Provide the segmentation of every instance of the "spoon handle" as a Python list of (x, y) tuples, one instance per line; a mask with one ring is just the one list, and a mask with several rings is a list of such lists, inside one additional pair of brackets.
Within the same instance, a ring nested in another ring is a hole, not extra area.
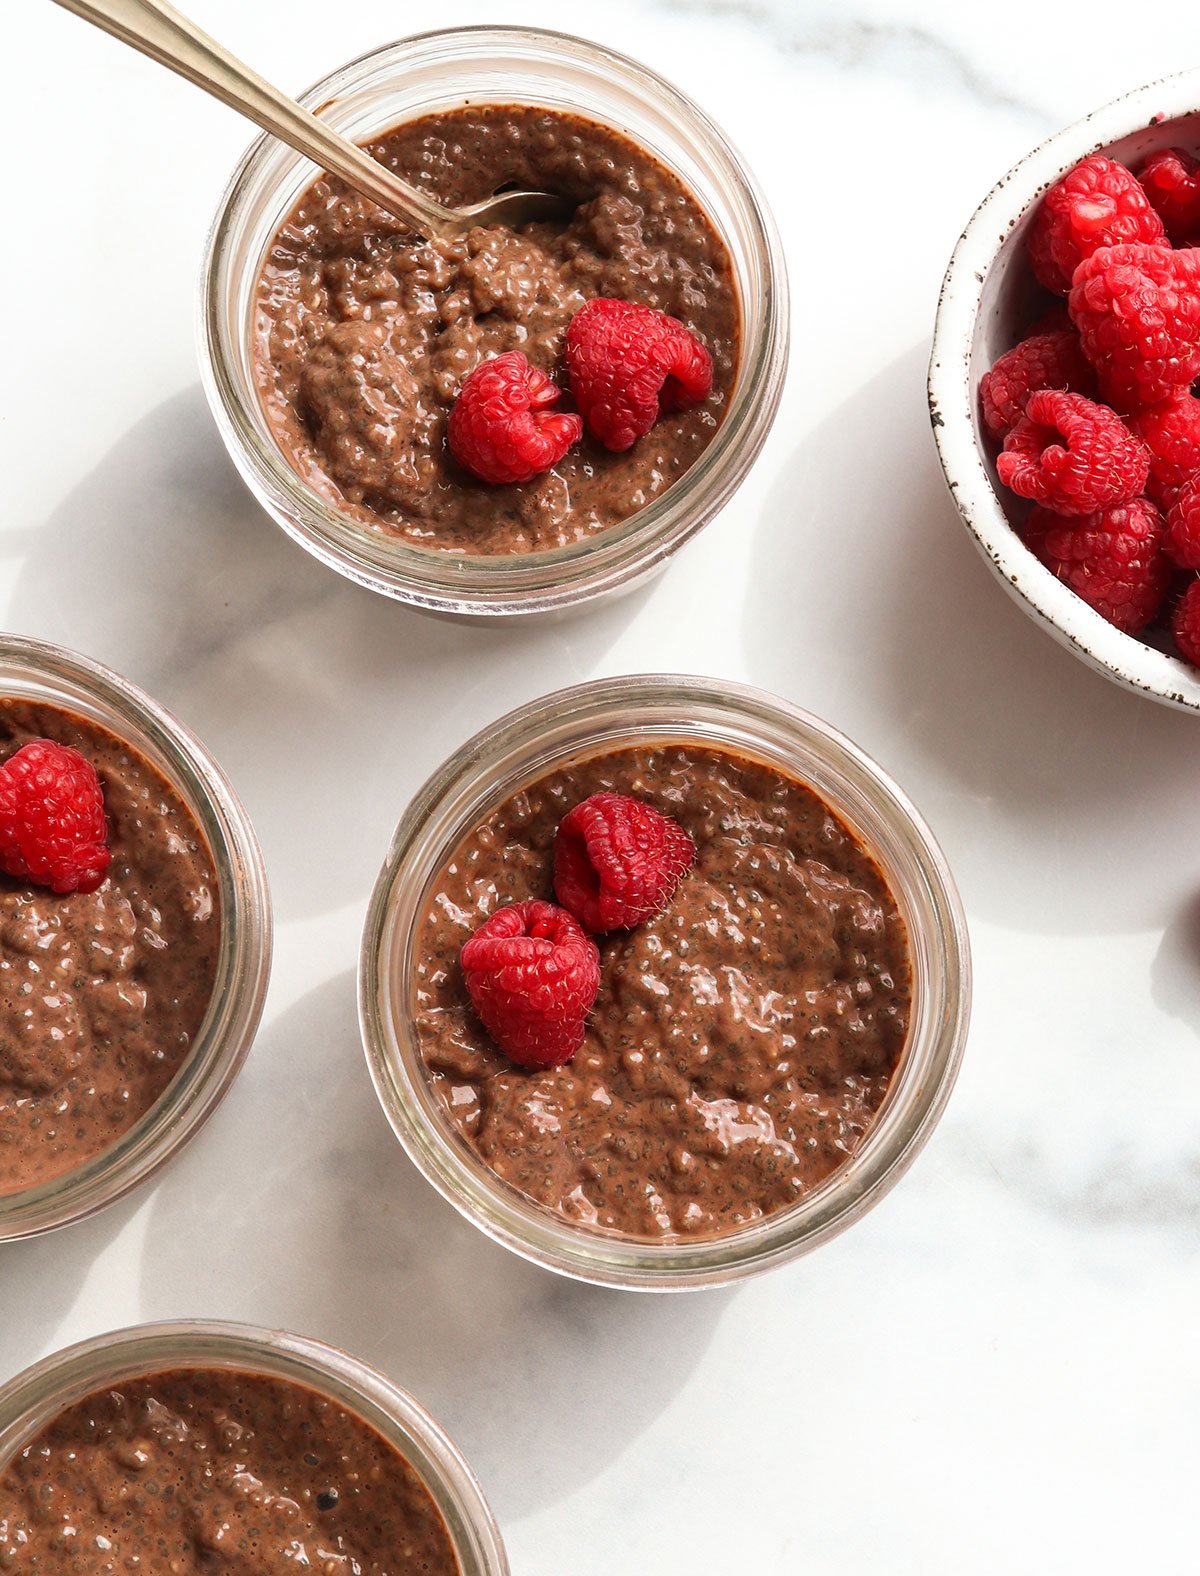
[(172, 70), (257, 123), (326, 170), (335, 173), (424, 236), (446, 234), (453, 229), (453, 216), (432, 200), (397, 177), (358, 147), (243, 64), (164, 0), (54, 0), (59, 5)]

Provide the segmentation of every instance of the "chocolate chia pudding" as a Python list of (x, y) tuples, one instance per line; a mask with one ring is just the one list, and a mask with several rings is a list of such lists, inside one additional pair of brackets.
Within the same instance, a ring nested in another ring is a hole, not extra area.
[[(512, 555), (557, 548), (586, 539), (642, 509), (686, 472), (713, 437), (724, 415), (739, 360), (740, 312), (729, 254), (693, 195), (652, 155), (612, 129), (577, 116), (539, 108), (484, 105), (409, 121), (369, 146), (387, 166), (450, 204), (471, 204), (507, 183), (559, 192), (578, 205), (567, 223), (476, 229), (465, 237), (419, 244), (380, 209), (330, 176), (314, 183), (272, 243), (257, 289), (256, 378), (268, 421), (279, 447), (300, 476), (345, 516), (411, 544), (459, 554)], [(702, 339), (714, 361), (714, 388), (707, 401), (663, 417), (631, 450), (615, 455), (586, 436), (552, 471), (526, 484), (498, 487), (476, 481), (454, 463), (445, 443), (446, 417), (462, 382), (482, 361), (516, 349), (549, 376), (558, 375), (565, 330), (582, 302), (599, 295), (643, 303), (677, 317)]]
[(411, 1466), (366, 1422), (303, 1386), (266, 1376), (217, 1370), (178, 1370), (122, 1382), (97, 1392), (58, 1416), (0, 1474), (0, 1570), (56, 1576), (104, 1576), (143, 1571), (149, 1576), (195, 1576), (209, 1571), (261, 1576), (293, 1576), (297, 1570), (339, 1576), (459, 1576), (460, 1567), (433, 1499)]
[[(855, 1152), (883, 1100), (907, 1040), (912, 978), (904, 922), (876, 862), (821, 798), (766, 764), (705, 746), (666, 743), (616, 751), (552, 772), (507, 800), (461, 844), (439, 875), (414, 946), (414, 1021), (421, 1057), (449, 1119), (501, 1179), (561, 1216), (589, 1227), (663, 1241), (724, 1234), (792, 1205)], [(600, 790), (633, 794), (680, 821), (696, 842), (697, 860), (664, 913), (633, 930), (600, 936), (601, 985), (582, 1049), (565, 1067), (528, 1073), (496, 1050), (471, 1009), (458, 960), (463, 943), (499, 906), (533, 897), (553, 898), (553, 842), (558, 823), (574, 805)]]
[(96, 892), (60, 895), (0, 873), (0, 1195), (13, 1193), (61, 1175), (107, 1149), (154, 1105), (180, 1068), (202, 1023), (213, 990), (220, 939), (220, 904), (212, 857), (196, 820), (173, 788), (138, 752), (102, 727), (52, 704), (3, 699), (0, 703), (0, 761), (38, 736), (76, 748), (94, 765), (103, 785), (112, 859), (107, 878)]

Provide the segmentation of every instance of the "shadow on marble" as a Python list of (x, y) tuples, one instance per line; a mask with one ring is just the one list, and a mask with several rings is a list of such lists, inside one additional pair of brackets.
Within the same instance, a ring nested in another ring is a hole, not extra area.
[(7, 1350), (18, 1353), (9, 1373), (0, 1373), (0, 1383), (42, 1356), (80, 1336), (78, 1330), (60, 1334), (78, 1302), (94, 1266), (146, 1202), (147, 1190), (140, 1189), (89, 1219), (33, 1239), (0, 1244), (0, 1328)]
[[(824, 419), (798, 448), (763, 512), (754, 551), (774, 572), (755, 577), (743, 612), (746, 647), (758, 680), (822, 714), (881, 760), (928, 816), (951, 861), (971, 911), (1035, 933), (1096, 933), (1162, 922), (1140, 870), (1162, 859), (1161, 825), (1190, 825), (1200, 753), (1200, 720), (1125, 691), (1089, 669), (1031, 622), (996, 583), (964, 531), (945, 487), (929, 430), (924, 391), (927, 346), (922, 343), (883, 370), (853, 398)], [(1109, 878), (1100, 896), (1095, 880), (1074, 888), (1070, 872), (1076, 860), (1094, 861), (1101, 845)], [(836, 654), (837, 670), (814, 658), (814, 652)], [(1001, 861), (1010, 874), (995, 879)]]
[(1151, 967), (1151, 987), (1154, 1000), (1165, 1012), (1187, 1024), (1195, 1034), (1200, 1035), (1200, 889), (1182, 907), (1166, 927)]
[[(245, 801), (264, 843), (279, 909), (290, 916), (327, 912), (361, 895), (376, 873), (395, 822), (412, 791), (453, 748), (510, 706), (589, 673), (634, 615), (647, 590), (551, 624), (470, 626), (415, 612), (342, 579), (291, 542), (256, 503), (227, 458), (198, 386), (167, 399), (134, 427), (40, 529), (22, 570), (16, 600), (30, 632), (80, 648), (140, 683), (190, 724), (218, 756)], [(330, 837), (330, 805), (351, 798), (339, 838)]]
[(34, 526), (20, 527), (7, 523), (0, 535), (0, 561), (9, 560), (17, 560), (25, 557), (38, 541), (40, 527)]
[(1070, 1148), (1066, 1158), (1051, 1143), (1018, 1139), (1002, 1150), (994, 1144), (989, 1146), (992, 1168), (1008, 1192), (1044, 1218), (1073, 1231), (1093, 1234), (1091, 1242), (1077, 1237), (1071, 1252), (1095, 1251), (1102, 1260), (1112, 1249), (1113, 1234), (1135, 1235), (1149, 1244), (1162, 1236), (1180, 1244), (1192, 1255), (1200, 1244), (1200, 1165), (1192, 1152), (1169, 1135), (1156, 1146), (1129, 1135), (1110, 1135), (1101, 1156), (1087, 1157)]
[(223, 1108), (157, 1188), (144, 1237), (139, 1317), (222, 1316), (287, 1327), (332, 1341), (387, 1371), (443, 1420), (475, 1466), (501, 1519), (518, 1517), (563, 1497), (598, 1474), (667, 1407), (704, 1354), (729, 1293), (651, 1298), (570, 1283), (521, 1260), (468, 1225), (418, 1174), (391, 1133), (371, 1087), (356, 1027), (354, 977), (344, 972), (317, 988), (262, 1032), (241, 1079)]

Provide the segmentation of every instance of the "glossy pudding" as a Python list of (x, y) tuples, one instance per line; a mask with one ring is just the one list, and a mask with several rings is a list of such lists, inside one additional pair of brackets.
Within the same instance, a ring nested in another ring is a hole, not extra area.
[(460, 1568), (444, 1523), (424, 1483), (405, 1459), (367, 1423), (313, 1390), (271, 1377), (216, 1369), (185, 1369), (125, 1380), (95, 1393), (57, 1416), (0, 1474), (0, 1571), (55, 1576), (297, 1576), (459, 1576)]
[[(912, 993), (906, 926), (876, 861), (821, 798), (772, 766), (705, 745), (662, 743), (615, 751), (555, 770), (507, 799), (461, 843), (435, 880), (414, 945), (412, 1013), (420, 1054), (447, 1121), (502, 1181), (561, 1217), (585, 1227), (664, 1242), (729, 1233), (794, 1205), (855, 1153), (881, 1107), (906, 1045)], [(565, 1066), (537, 1072), (517, 1068), (493, 1044), (471, 1008), (458, 959), (463, 942), (499, 907), (533, 897), (553, 899), (553, 844), (558, 823), (577, 803), (600, 790), (634, 795), (679, 821), (695, 841), (696, 862), (664, 912), (636, 929), (600, 936), (601, 984), (582, 1050)]]
[(179, 794), (139, 752), (104, 728), (56, 705), (0, 698), (0, 762), (37, 737), (77, 749), (95, 768), (102, 782), (112, 858), (107, 877), (96, 892), (61, 895), (0, 873), (0, 1195), (20, 1191), (68, 1172), (106, 1150), (154, 1106), (183, 1065), (195, 1041), (212, 996), (221, 936), (220, 900), (213, 859), (200, 827)]
[[(572, 114), (520, 106), (483, 105), (408, 121), (370, 145), (370, 152), (393, 170), (450, 205), (470, 204), (509, 184), (560, 193), (576, 206), (568, 221), (476, 229), (461, 239), (420, 242), (370, 201), (328, 176), (314, 184), (272, 242), (256, 290), (255, 374), (270, 430), (294, 470), (341, 514), (370, 529), (417, 546), (464, 555), (515, 555), (558, 548), (592, 537), (641, 510), (683, 476), (713, 438), (725, 414), (739, 359), (740, 313), (729, 254), (693, 194), (650, 153), (608, 127)], [(446, 418), (463, 380), (483, 361), (515, 349), (560, 383), (563, 338), (571, 319), (586, 300), (599, 295), (640, 302), (677, 317), (701, 339), (714, 359), (714, 391), (700, 404), (664, 416), (627, 453), (613, 454), (587, 435), (552, 471), (521, 485), (494, 486), (475, 480), (456, 464), (445, 445)]]

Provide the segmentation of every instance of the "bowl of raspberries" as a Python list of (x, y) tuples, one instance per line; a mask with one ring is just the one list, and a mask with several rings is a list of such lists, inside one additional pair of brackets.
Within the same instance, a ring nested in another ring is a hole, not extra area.
[(1136, 91), (1059, 133), (1029, 154), (983, 201), (958, 243), (942, 288), (929, 375), (930, 410), (943, 469), (964, 522), (1003, 584), (1047, 630), (1106, 676), (1170, 704), (1200, 711), (1200, 169), (1200, 73), (1189, 73)]

